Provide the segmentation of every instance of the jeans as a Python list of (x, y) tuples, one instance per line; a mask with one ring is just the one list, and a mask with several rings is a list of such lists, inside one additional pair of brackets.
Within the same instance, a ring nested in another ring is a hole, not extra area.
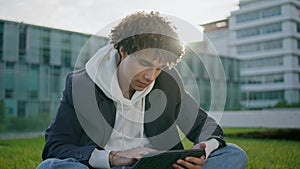
[[(211, 153), (209, 157), (208, 157), (204, 166), (203, 165), (203, 169), (245, 169), (247, 164), (248, 159), (246, 153), (240, 148), (236, 145), (232, 144), (229, 143), (226, 147), (221, 148)], [(37, 168), (38, 169), (87, 169), (89, 168), (75, 159), (71, 158), (63, 159), (64, 160), (54, 158), (50, 158), (42, 162)], [(131, 167), (113, 167), (113, 169), (131, 169)]]

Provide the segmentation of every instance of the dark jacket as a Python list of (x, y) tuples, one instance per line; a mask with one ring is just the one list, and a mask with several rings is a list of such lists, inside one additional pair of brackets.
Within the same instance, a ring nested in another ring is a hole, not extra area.
[[(48, 158), (60, 158), (62, 159), (72, 157), (87, 165), (90, 155), (95, 148), (102, 149), (109, 139), (114, 125), (116, 113), (116, 109), (113, 101), (106, 96), (93, 82), (87, 74), (85, 69), (68, 74), (66, 80), (66, 84), (58, 110), (50, 125), (45, 133), (46, 142), (42, 156), (44, 160)], [(220, 141), (221, 145), (226, 145), (223, 136), (223, 132), (219, 125), (202, 110), (191, 96), (183, 90), (182, 82), (176, 71), (172, 70), (168, 72), (163, 72), (159, 75), (151, 92), (146, 97), (145, 110), (145, 122), (144, 127), (145, 133), (153, 147), (158, 150), (173, 149), (183, 149), (176, 126), (186, 135), (188, 139), (196, 143), (207, 140), (211, 138), (215, 138)], [(93, 88), (94, 95), (100, 111), (103, 118), (99, 118), (96, 125), (101, 125), (105, 123), (110, 124), (110, 128), (103, 128), (96, 137), (89, 137), (78, 117), (81, 116), (75, 111), (76, 107), (73, 103), (74, 96), (73, 95), (72, 88), (75, 84), (80, 87), (75, 90), (85, 90), (88, 88)], [(162, 103), (166, 105), (162, 110), (156, 103)], [(152, 118), (155, 113), (160, 117)]]

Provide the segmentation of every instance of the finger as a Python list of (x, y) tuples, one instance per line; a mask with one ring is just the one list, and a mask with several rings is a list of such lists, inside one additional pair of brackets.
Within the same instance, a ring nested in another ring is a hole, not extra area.
[(178, 169), (185, 169), (183, 167), (175, 163), (171, 166), (173, 166), (173, 168)]
[(199, 164), (198, 166), (193, 163), (187, 162), (189, 161), (181, 160), (177, 160), (177, 164), (178, 164), (185, 167), (190, 169), (201, 168), (201, 167)]
[(197, 165), (201, 165), (202, 167), (205, 163), (205, 156), (201, 156), (200, 158), (194, 157), (187, 157), (186, 156), (185, 161), (196, 164)]
[(202, 142), (200, 144), (200, 148), (205, 149), (206, 147), (206, 143)]

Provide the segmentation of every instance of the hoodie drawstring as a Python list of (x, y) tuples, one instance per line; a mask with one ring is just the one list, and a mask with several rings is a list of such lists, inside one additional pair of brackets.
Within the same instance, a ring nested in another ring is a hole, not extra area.
[(143, 141), (144, 127), (144, 121), (145, 107), (145, 97), (143, 97), (142, 100), (142, 109), (141, 114), (142, 112), (141, 121), (141, 131), (140, 135), (141, 143), (141, 147), (145, 146), (143, 145)]
[[(123, 127), (121, 127), (122, 139), (121, 150), (124, 151), (124, 138)], [(121, 104), (121, 111), (122, 109), (121, 113), (122, 115), (121, 115), (123, 119), (122, 120), (124, 124), (124, 113), (123, 115), (124, 112), (124, 107), (122, 101)]]

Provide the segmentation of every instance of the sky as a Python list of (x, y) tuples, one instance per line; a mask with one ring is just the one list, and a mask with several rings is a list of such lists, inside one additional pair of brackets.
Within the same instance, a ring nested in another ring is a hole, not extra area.
[(91, 34), (96, 33), (104, 27), (128, 15), (137, 11), (158, 11), (163, 14), (172, 16), (183, 20), (195, 26), (200, 28), (198, 25), (218, 20), (224, 19), (231, 15), (229, 13), (238, 9), (238, 0), (0, 0), (0, 19), (2, 19), (48, 27), (61, 29)]

